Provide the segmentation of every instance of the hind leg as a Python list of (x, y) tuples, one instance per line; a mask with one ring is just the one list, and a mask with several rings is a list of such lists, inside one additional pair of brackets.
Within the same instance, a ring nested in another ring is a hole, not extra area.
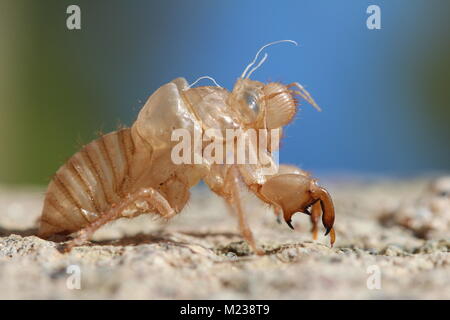
[(120, 217), (125, 209), (139, 201), (144, 201), (155, 208), (160, 215), (164, 218), (169, 219), (175, 215), (176, 211), (171, 206), (169, 202), (165, 199), (163, 195), (153, 188), (144, 188), (134, 194), (130, 194), (117, 205), (112, 205), (110, 209), (96, 220), (87, 226), (77, 232), (76, 237), (67, 243), (64, 249), (66, 252), (70, 251), (73, 247), (81, 245), (87, 242), (100, 227)]

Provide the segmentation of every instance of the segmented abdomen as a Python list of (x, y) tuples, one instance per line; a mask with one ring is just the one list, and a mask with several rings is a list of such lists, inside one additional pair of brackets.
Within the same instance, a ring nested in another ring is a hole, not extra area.
[(134, 146), (130, 129), (122, 129), (103, 136), (90, 143), (70, 158), (56, 173), (48, 187), (40, 222), (39, 236), (45, 237), (55, 233), (70, 233), (78, 230), (95, 220), (113, 204), (118, 202), (124, 195), (132, 157), (134, 153)]

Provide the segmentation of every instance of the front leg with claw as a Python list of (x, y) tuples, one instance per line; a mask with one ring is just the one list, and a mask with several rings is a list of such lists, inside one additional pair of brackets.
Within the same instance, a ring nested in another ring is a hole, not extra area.
[(322, 215), (322, 222), (326, 230), (325, 236), (330, 234), (331, 247), (335, 241), (335, 233), (333, 227), (335, 217), (334, 206), (331, 198), (328, 192), (317, 184), (316, 180), (311, 178), (308, 174), (298, 169), (290, 172), (281, 172), (269, 178), (266, 183), (262, 185), (258, 193), (261, 198), (272, 205), (283, 213), (284, 221), (293, 229), (291, 222), (293, 214), (298, 212), (302, 212), (311, 216), (310, 206), (313, 207), (313, 230), (315, 230), (315, 224), (319, 217), (321, 207)]

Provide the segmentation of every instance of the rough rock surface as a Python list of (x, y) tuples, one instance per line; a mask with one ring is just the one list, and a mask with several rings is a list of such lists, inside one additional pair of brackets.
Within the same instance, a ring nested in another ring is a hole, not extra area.
[[(147, 215), (130, 220), (119, 220), (99, 230), (91, 243), (63, 254), (58, 251), (58, 243), (42, 240), (33, 235), (36, 231), (36, 221), (42, 208), (43, 190), (12, 190), (0, 187), (0, 298), (43, 299), (97, 298), (116, 299), (291, 299), (389, 299), (394, 298), (417, 299), (450, 299), (450, 245), (449, 230), (444, 230), (425, 239), (418, 237), (417, 233), (399, 224), (383, 222), (382, 216), (415, 203), (427, 187), (428, 178), (405, 181), (365, 181), (350, 183), (337, 180), (325, 183), (334, 199), (337, 213), (336, 225), (337, 240), (333, 249), (329, 247), (327, 238), (311, 241), (309, 218), (302, 214), (295, 215), (293, 220), (296, 230), (292, 231), (284, 224), (278, 224), (273, 213), (251, 196), (246, 197), (247, 209), (252, 227), (258, 242), (267, 252), (263, 257), (253, 255), (236, 230), (236, 220), (227, 211), (221, 200), (202, 187), (195, 188), (188, 208), (166, 226)], [(80, 289), (75, 289), (78, 273), (80, 277)]]

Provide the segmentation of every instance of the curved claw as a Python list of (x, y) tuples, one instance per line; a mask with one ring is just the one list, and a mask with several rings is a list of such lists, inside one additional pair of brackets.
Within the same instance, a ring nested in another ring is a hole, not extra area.
[(323, 214), (322, 215), (322, 222), (325, 228), (326, 228), (326, 232), (325, 235), (327, 235), (332, 231), (334, 223), (335, 217), (335, 212), (333, 203), (329, 194), (324, 188), (320, 187), (319, 186), (318, 192), (317, 190), (319, 200), (320, 200), (321, 205)]
[(294, 228), (291, 222), (293, 221), (289, 219), (290, 220), (285, 220), (288, 226), (293, 230), (294, 230)]
[(292, 219), (293, 213), (289, 213), (285, 211), (283, 211), (283, 217), (287, 225), (293, 230), (294, 230), (294, 228), (292, 224)]
[(315, 200), (312, 204), (312, 209), (311, 220), (313, 224), (313, 229), (312, 227), (313, 234), (313, 238), (317, 240), (317, 221), (320, 215), (320, 211), (322, 211), (322, 222), (326, 230), (325, 236), (330, 235), (330, 243), (332, 248), (336, 238), (335, 232), (333, 228), (335, 217), (335, 211), (333, 203), (330, 195), (327, 190), (321, 187), (317, 187), (312, 190), (313, 197)]
[(311, 216), (311, 213), (310, 208), (306, 208), (308, 209), (305, 209), (303, 213), (309, 216)]
[(330, 194), (323, 188), (318, 185), (316, 180), (311, 178), (309, 174), (299, 169), (287, 166), (283, 167), (279, 167), (284, 169), (278, 174), (271, 177), (264, 183), (258, 192), (259, 197), (264, 201), (278, 208), (280, 213), (283, 212), (283, 217), (287, 225), (293, 230), (292, 217), (296, 212), (302, 212), (310, 216), (311, 221), (313, 225), (312, 230), (314, 239), (317, 239), (317, 226), (320, 215), (322, 215), (322, 222), (326, 230), (325, 235), (330, 235), (330, 241), (332, 246), (335, 241), (335, 233), (333, 229), (335, 218), (335, 209)]
[(322, 209), (322, 222), (326, 230), (325, 236), (330, 235), (330, 244), (332, 248), (336, 238), (335, 232), (333, 228), (335, 217), (335, 211), (333, 203), (330, 195), (326, 189), (319, 187), (317, 191), (316, 190)]

